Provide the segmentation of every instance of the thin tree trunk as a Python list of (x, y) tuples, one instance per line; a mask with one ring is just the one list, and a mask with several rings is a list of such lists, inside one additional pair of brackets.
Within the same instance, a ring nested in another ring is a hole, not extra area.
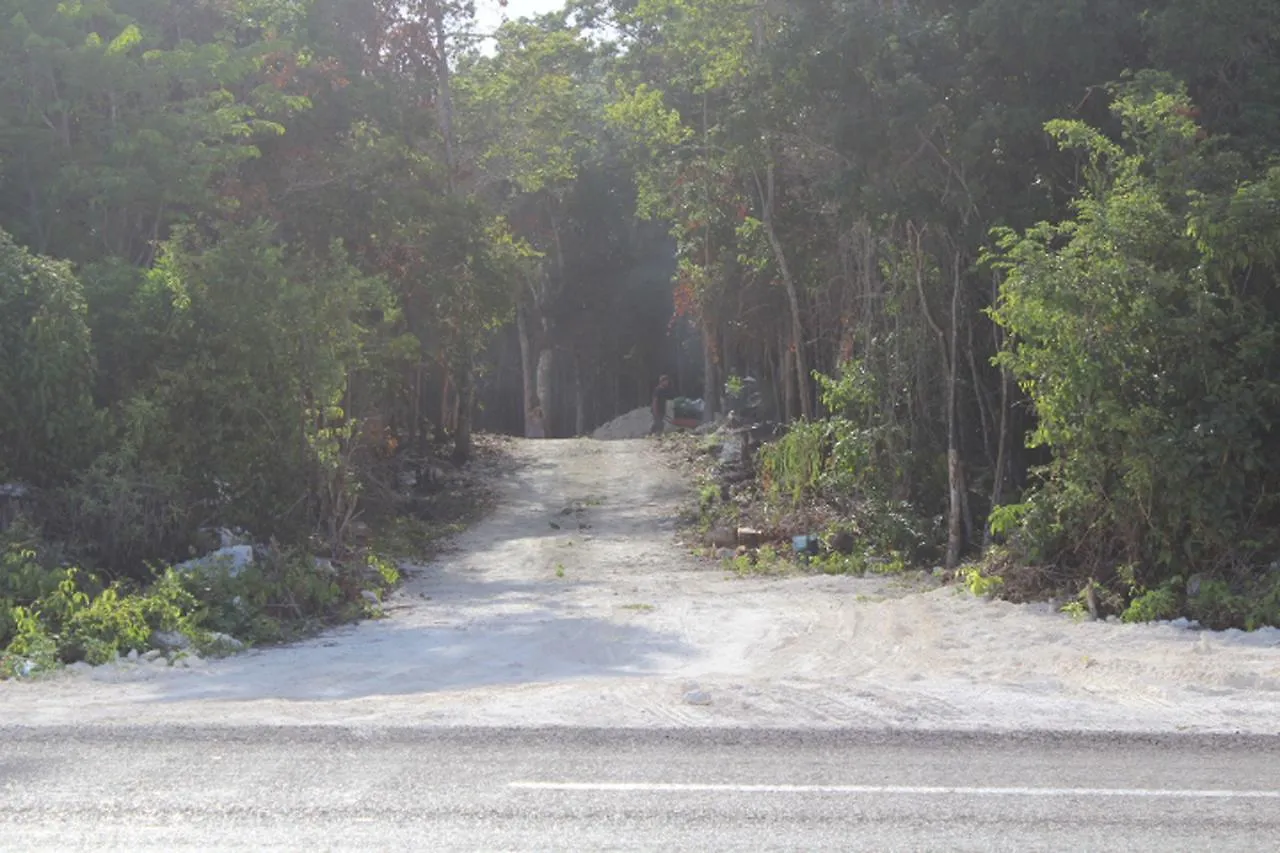
[(710, 422), (714, 420), (719, 410), (719, 379), (715, 357), (714, 346), (710, 324), (704, 320), (702, 329), (704, 364), (704, 387), (703, 391), (704, 409), (704, 420)]
[(794, 371), (795, 355), (784, 332), (781, 337), (780, 349), (782, 364), (783, 386), (783, 418), (786, 423), (795, 420), (795, 384), (796, 372)]
[(464, 366), (458, 373), (458, 378), (455, 439), (453, 454), (453, 462), (460, 465), (470, 460), (472, 453), (472, 430), (475, 395), (474, 371), (472, 360), (468, 357)]
[(537, 363), (536, 382), (538, 397), (544, 416), (543, 420), (546, 438), (550, 438), (555, 435), (554, 426), (556, 419), (554, 413), (554, 401), (552, 395), (552, 386), (553, 350), (544, 344), (539, 350)]
[(575, 355), (573, 363), (575, 399), (575, 436), (583, 436), (586, 431), (585, 402), (582, 378), (581, 359)]
[(957, 566), (964, 546), (964, 508), (965, 496), (964, 473), (960, 451), (957, 412), (958, 358), (958, 323), (961, 279), (957, 252), (953, 272), (954, 277), (952, 294), (947, 413), (948, 429), (948, 453), (949, 504), (948, 543), (945, 568), (953, 569)]
[(421, 365), (415, 365), (410, 372), (409, 381), (411, 381), (409, 422), (408, 429), (409, 445), (416, 453), (421, 454), (424, 448), (424, 443), (420, 439), (421, 414), (422, 410), (421, 403), (422, 392), (421, 383)]
[(445, 24), (445, 12), (443, 3), (437, 3), (435, 10), (435, 40), (437, 68), (436, 69), (439, 88), (438, 113), (444, 147), (447, 185), (452, 195), (456, 175), (454, 149), (451, 80), (447, 36)]
[[(1008, 380), (1005, 370), (1001, 368), (1000, 414), (997, 455), (993, 477), (991, 508), (993, 510), (1002, 505), (1008, 458), (1008, 441), (1009, 433), (1008, 416), (1009, 412), (1008, 393)], [(984, 547), (991, 545), (991, 534), (990, 523), (984, 525)]]
[(908, 224), (908, 237), (914, 257), (916, 287), (925, 319), (938, 338), (947, 376), (947, 401), (946, 405), (948, 482), (948, 540), (945, 567), (953, 570), (958, 564), (964, 545), (964, 476), (959, 444), (956, 400), (958, 380), (958, 327), (961, 277), (958, 252), (954, 258), (950, 334), (946, 334), (932, 316), (924, 286), (924, 267), (923, 232)]
[[(1000, 412), (997, 445), (997, 453), (992, 487), (991, 510), (1003, 505), (1003, 495), (1008, 465), (1010, 428), (1009, 421), (1010, 410), (1009, 397), (1009, 377), (1005, 368), (1000, 366)], [(996, 352), (1002, 351), (1004, 345), (999, 325), (992, 323)], [(999, 304), (999, 282), (993, 275), (991, 305)], [(989, 522), (984, 524), (984, 547), (991, 545), (991, 531)]]
[(775, 184), (774, 167), (771, 162), (766, 169), (766, 183), (763, 193), (762, 224), (775, 256), (787, 295), (791, 318), (791, 336), (794, 349), (794, 364), (797, 381), (797, 391), (802, 416), (807, 419), (812, 417), (812, 402), (808, 389), (810, 380), (806, 354), (805, 339), (797, 288), (784, 251), (773, 224), (773, 212), (776, 191)]
[(521, 361), (522, 385), (522, 414), (521, 419), (524, 426), (523, 435), (527, 437), (531, 434), (532, 426), (531, 415), (534, 403), (535, 387), (535, 366), (532, 359), (532, 351), (525, 308), (521, 304), (517, 309), (517, 324)]

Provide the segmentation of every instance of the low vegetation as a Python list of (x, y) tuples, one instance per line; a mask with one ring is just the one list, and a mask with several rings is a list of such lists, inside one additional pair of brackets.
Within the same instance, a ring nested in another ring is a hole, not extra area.
[[(271, 544), (253, 547), (254, 560), (241, 566), (228, 559), (201, 559), (114, 579), (100, 571), (85, 571), (66, 562), (67, 544), (44, 541), (38, 528), (21, 517), (0, 534), (0, 678), (33, 675), (80, 662), (98, 666), (129, 655), (164, 654), (166, 660), (178, 660), (186, 655), (219, 656), (250, 646), (294, 641), (328, 626), (381, 615), (379, 602), (402, 580), (398, 561), (418, 562), (433, 556), (444, 540), (478, 518), (492, 503), (482, 476), (456, 480), (449, 491), (415, 500), (406, 496), (400, 511), (386, 516), (354, 536), (340, 557), (316, 557), (310, 550)], [(480, 458), (490, 460), (500, 453), (500, 443), (480, 441)], [(431, 506), (431, 519), (423, 520), (424, 506)]]

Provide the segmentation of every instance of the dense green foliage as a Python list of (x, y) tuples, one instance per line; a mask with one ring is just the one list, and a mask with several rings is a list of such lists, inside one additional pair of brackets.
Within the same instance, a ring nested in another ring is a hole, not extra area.
[(1023, 236), (1004, 233), (996, 265), (1007, 273), (996, 317), (1013, 338), (1003, 358), (1034, 403), (1039, 421), (1031, 442), (1053, 450), (1042, 484), (1024, 505), (1003, 510), (1026, 513), (1018, 544), (1027, 560), (1050, 560), (1100, 579), (1122, 581), (1135, 597), (1131, 613), (1167, 612), (1178, 608), (1167, 583), (1203, 571), (1237, 591), (1244, 621), (1254, 624), (1280, 615), (1247, 603), (1280, 589), (1270, 565), (1279, 550), (1280, 449), (1272, 432), (1280, 412), (1280, 311), (1276, 290), (1280, 243), (1280, 169), (1251, 168), (1243, 159), (1203, 139), (1185, 90), (1166, 78), (1146, 75), (1120, 88), (1114, 109), (1124, 129), (1119, 144), (1080, 122), (1051, 122), (1049, 129), (1062, 144), (1080, 150), (1088, 178), (1072, 220), (1034, 227)]
[[(0, 1), (0, 475), (27, 488), (0, 506), (0, 523), (24, 513), (38, 531), (3, 548), (3, 636), (57, 636), (64, 655), (101, 656), (172, 617), (266, 637), (290, 632), (248, 624), (259, 617), (331, 618), (359, 602), (359, 585), (319, 576), (306, 553), (365, 563), (356, 521), (390, 515), (384, 497), (396, 465), (445, 440), (465, 462), (474, 422), (517, 432), (536, 403), (557, 435), (574, 434), (645, 401), (655, 373), (667, 371), (714, 414), (727, 376), (758, 378), (769, 413), (796, 426), (760, 457), (765, 483), (780, 503), (821, 500), (879, 546), (954, 566), (987, 552), (1003, 594), (1079, 593), (1128, 619), (1193, 613), (1216, 625), (1280, 620), (1277, 526), (1277, 254), (1280, 250), (1280, 7), (1267, 0), (985, 0), (771, 3), (754, 0), (572, 0), (562, 12), (477, 34), (473, 4), (456, 0)], [(219, 582), (173, 594), (161, 567), (208, 549), (207, 531), (226, 526), (282, 543), (282, 556), (232, 590)], [(253, 602), (252, 613), (225, 612), (225, 596)], [(123, 623), (93, 609), (107, 595)]]

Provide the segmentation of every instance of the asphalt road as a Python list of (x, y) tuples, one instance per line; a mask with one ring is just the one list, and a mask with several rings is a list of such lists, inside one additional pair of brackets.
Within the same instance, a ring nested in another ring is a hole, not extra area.
[(1271, 850), (1280, 834), (1280, 737), (993, 735), (986, 734), (551, 730), (153, 729), (0, 729), (0, 850), (596, 850), (600, 849), (731, 850)]

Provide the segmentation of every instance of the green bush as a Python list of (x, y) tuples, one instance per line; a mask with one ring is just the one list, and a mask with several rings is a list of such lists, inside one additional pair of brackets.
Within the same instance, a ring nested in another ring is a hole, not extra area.
[(28, 608), (53, 591), (70, 575), (67, 569), (48, 566), (41, 562), (37, 549), (38, 537), (28, 523), (21, 519), (0, 536), (0, 649), (4, 649), (12, 640), (19, 628), (15, 609), (22, 607)]
[(1135, 596), (1121, 616), (1124, 622), (1145, 622), (1171, 619), (1177, 616), (1181, 609), (1181, 601), (1171, 583), (1156, 589), (1143, 592)]
[(276, 549), (233, 574), (227, 567), (209, 563), (182, 574), (181, 583), (195, 601), (192, 621), (202, 629), (228, 634), (250, 643), (272, 643), (290, 640), (311, 633), (322, 626), (356, 619), (370, 611), (361, 594), (366, 590), (382, 593), (399, 582), (400, 573), (392, 562), (372, 554), (340, 562), (318, 561), (303, 552), (287, 549)]
[(12, 478), (38, 485), (58, 482), (86, 461), (92, 449), (97, 418), (92, 404), (93, 360), (85, 300), (81, 286), (68, 264), (31, 254), (0, 229), (0, 413), (0, 481)]
[(774, 498), (784, 497), (794, 503), (799, 503), (819, 489), (830, 455), (830, 440), (832, 425), (829, 421), (798, 422), (780, 439), (763, 447), (759, 453), (759, 468), (764, 488)]
[(901, 497), (911, 491), (910, 484), (924, 482), (927, 478), (915, 469), (897, 425), (885, 423), (877, 412), (878, 384), (862, 362), (845, 363), (837, 379), (815, 374), (823, 389), (823, 403), (832, 414), (823, 420), (797, 422), (784, 437), (761, 448), (758, 457), (759, 474), (767, 495), (774, 501), (798, 505), (807, 500), (825, 501), (857, 528), (863, 560), (874, 566), (885, 552), (911, 563), (930, 558), (942, 541), (941, 518), (930, 515)]
[(1015, 375), (1035, 406), (1038, 422), (1031, 442), (1054, 454), (1020, 519), (997, 516), (1026, 562), (1054, 564), (1080, 584), (1090, 577), (1124, 598), (1141, 589), (1127, 614), (1166, 615), (1175, 607), (1164, 586), (1174, 576), (1198, 573), (1209, 579), (1184, 606), (1208, 625), (1243, 625), (1249, 613), (1234, 596), (1280, 549), (1280, 445), (1271, 433), (1280, 413), (1280, 305), (1276, 297), (1280, 265), (1280, 169), (1253, 171), (1203, 138), (1184, 88), (1159, 75), (1145, 74), (1116, 89), (1115, 111), (1125, 133), (1123, 146), (1079, 121), (1052, 122), (1047, 127), (1065, 148), (1078, 151), (1087, 185), (1072, 221), (1037, 226), (1023, 235), (1001, 232), (996, 265), (1005, 275), (995, 319), (1008, 331), (1010, 344), (999, 360)]
[(74, 569), (64, 571), (55, 587), (28, 606), (15, 606), (8, 611), (16, 628), (6, 647), (6, 658), (32, 660), (40, 668), (48, 668), (56, 662), (69, 663), (83, 660), (95, 665), (108, 662), (120, 654), (149, 649), (154, 631), (179, 631), (190, 635), (196, 630), (189, 617), (194, 602), (172, 570), (167, 571), (147, 591), (135, 592), (117, 582), (104, 587), (93, 575)]

